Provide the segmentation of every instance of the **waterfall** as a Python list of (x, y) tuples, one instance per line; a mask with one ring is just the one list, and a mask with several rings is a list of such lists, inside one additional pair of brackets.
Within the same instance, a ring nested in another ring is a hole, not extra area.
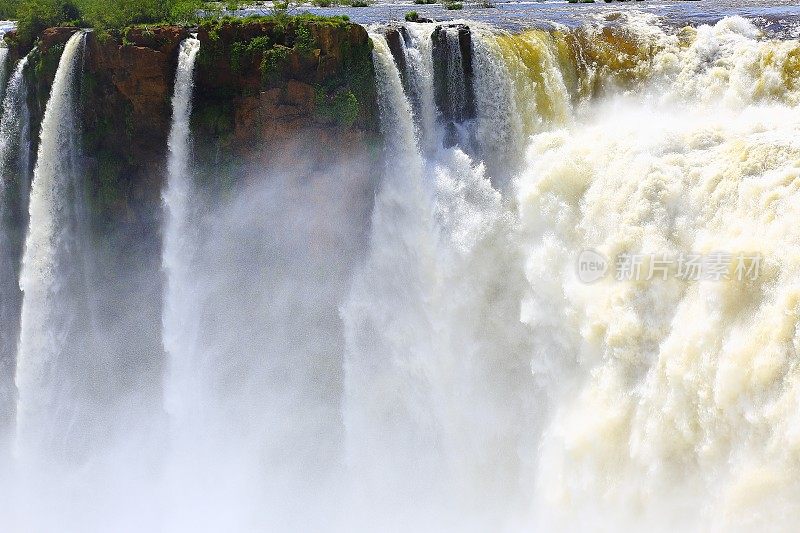
[[(387, 161), (373, 213), (369, 256), (355, 277), (352, 291), (342, 310), (347, 338), (345, 419), (348, 433), (348, 454), (364, 498), (381, 502), (387, 506), (363, 512), (387, 513), (386, 521), (411, 529), (426, 524), (435, 529), (454, 517), (440, 507), (448, 500), (470, 505), (482, 500), (494, 512), (506, 495), (500, 488), (513, 477), (518, 434), (511, 425), (490, 426), (497, 415), (519, 412), (519, 402), (529, 397), (530, 382), (510, 379), (525, 357), (524, 345), (512, 340), (521, 329), (514, 319), (520, 313), (512, 295), (524, 279), (513, 267), (515, 255), (508, 237), (510, 220), (498, 192), (493, 189), (485, 172), (458, 148), (446, 150), (429, 159), (422, 157), (413, 134), (413, 117), (395, 64), (382, 35), (372, 34), (375, 71)], [(485, 469), (478, 458), (490, 450), (508, 452), (508, 459)], [(495, 294), (492, 311), (499, 320), (479, 326), (472, 321), (489, 312), (483, 293)], [(417, 517), (393, 515), (400, 500), (419, 509)], [(459, 410), (459, 401), (483, 405), (480, 413)], [(481, 487), (471, 484), (473, 479), (483, 479)]]
[(409, 96), (420, 133), (420, 146), (426, 151), (433, 149), (438, 142), (436, 128), (437, 112), (434, 99), (434, 73), (431, 35), (433, 30), (433, 24), (413, 24), (408, 27), (409, 41), (404, 48), (409, 82)]
[[(753, 24), (734, 18), (671, 35), (645, 17), (623, 16), (622, 29), (590, 26), (573, 31), (472, 32), (477, 137), (490, 170), (522, 159), (522, 173), (507, 185), (512, 211), (495, 210), (514, 221), (500, 232), (511, 246), (519, 238), (521, 272), (512, 267), (508, 301), (520, 298), (522, 325), (507, 327), (516, 320), (513, 303), (508, 304), (506, 336), (531, 342), (530, 352), (503, 353), (497, 360), (533, 371), (507, 374), (523, 384), (513, 393), (492, 387), (492, 395), (508, 401), (494, 411), (494, 421), (533, 412), (520, 436), (511, 431), (499, 441), (525, 459), (508, 469), (534, 476), (536, 523), (588, 525), (597, 520), (626, 524), (661, 524), (665, 508), (691, 509), (691, 500), (711, 500), (712, 511), (695, 509), (691, 520), (731, 524), (742, 518), (755, 525), (759, 520), (736, 506), (746, 498), (769, 508), (793, 510), (794, 485), (779, 472), (796, 468), (783, 447), (794, 445), (794, 417), (784, 418), (795, 394), (795, 251), (794, 212), (798, 89), (797, 41), (761, 41)], [(413, 472), (415, 489), (434, 483), (413, 467), (445, 480), (433, 493), (455, 495), (447, 481), (460, 466), (476, 463), (463, 450), (475, 446), (475, 432), (456, 432), (468, 417), (445, 399), (484, 377), (474, 368), (459, 377), (454, 372), (469, 365), (469, 350), (453, 351), (450, 340), (486, 327), (462, 328), (449, 320), (450, 306), (465, 306), (464, 317), (475, 316), (474, 285), (459, 292), (446, 282), (455, 260), (446, 238), (482, 211), (473, 207), (460, 212), (442, 185), (458, 183), (471, 172), (444, 159), (418, 163), (404, 123), (407, 111), (379, 37), (374, 37), (381, 112), (389, 157), (409, 172), (402, 182), (387, 168), (374, 214), (371, 257), (358, 276), (344, 313), (348, 335), (348, 427), (354, 443), (377, 442), (385, 454), (353, 443), (353, 461), (400, 465), (399, 471)], [(632, 249), (677, 254), (682, 250), (761, 251), (766, 257), (782, 244), (769, 278), (752, 285), (584, 285), (574, 278), (575, 255), (585, 247), (609, 254)], [(440, 30), (449, 46), (434, 53), (439, 62), (455, 55), (451, 30)], [(487, 268), (479, 253), (469, 253), (472, 275)], [(527, 398), (528, 406), (511, 415), (512, 399)], [(412, 84), (407, 95), (416, 116), (420, 107)], [(754, 242), (752, 227), (772, 235), (766, 242)], [(443, 113), (453, 115), (450, 102), (436, 95)], [(705, 494), (707, 486), (725, 486), (723, 495)], [(456, 352), (461, 357), (459, 365), (442, 364)], [(406, 69), (413, 73), (414, 62), (406, 46)], [(471, 180), (466, 188), (474, 194), (481, 180)], [(644, 502), (647, 510), (640, 514), (630, 509)], [(375, 476), (387, 480), (387, 473), (376, 466)], [(570, 520), (577, 500), (581, 515)], [(762, 351), (754, 339), (768, 343)]]
[[(22, 229), (16, 211), (27, 204), (28, 159), (29, 155), (27, 88), (23, 74), (29, 60), (27, 55), (18, 62), (6, 89), (3, 101), (0, 124), (0, 249), (2, 256), (0, 263), (0, 340), (0, 435), (10, 429), (14, 419), (16, 396), (14, 380), (19, 323), (19, 307), (21, 303), (18, 279), (21, 244), (20, 230)], [(17, 160), (12, 157), (16, 152)]]
[(42, 450), (64, 450), (69, 440), (85, 428), (75, 426), (79, 410), (92, 410), (91, 406), (79, 404), (81, 399), (75, 395), (77, 384), (86, 379), (84, 362), (69, 341), (69, 334), (76, 318), (73, 314), (76, 296), (74, 292), (75, 236), (72, 230), (75, 224), (71, 210), (75, 193), (73, 180), (77, 170), (77, 132), (75, 105), (75, 83), (80, 63), (85, 33), (79, 31), (67, 41), (60, 60), (42, 123), (38, 155), (31, 188), (29, 212), (30, 220), (20, 275), (20, 285), (23, 295), (16, 378), (19, 397), (17, 407), (17, 450), (22, 455), (33, 455)]
[(167, 292), (163, 312), (164, 346), (169, 358), (168, 378), (165, 398), (167, 409), (176, 421), (186, 421), (187, 414), (202, 405), (198, 389), (191, 377), (197, 369), (191, 355), (196, 339), (195, 323), (192, 319), (195, 302), (191, 301), (192, 290), (187, 286), (192, 278), (192, 261), (196, 244), (193, 239), (191, 214), (193, 195), (189, 161), (190, 151), (190, 122), (194, 64), (201, 44), (194, 36), (184, 40), (180, 45), (172, 104), (173, 115), (168, 144), (169, 148), (168, 179), (163, 201), (167, 216), (165, 226), (162, 264), (167, 276)]
[[(371, 157), (362, 147), (316, 161), (314, 146), (304, 142), (305, 131), (298, 132), (296, 145), (265, 151), (253, 150), (257, 161), (239, 161), (244, 175), (221, 194), (201, 176), (218, 170), (203, 167), (203, 160), (188, 148), (191, 68), (196, 42), (187, 39), (182, 47), (176, 80), (168, 182), (164, 197), (166, 220), (163, 249), (163, 266), (167, 279), (162, 332), (168, 359), (164, 393), (170, 428), (167, 476), (170, 498), (169, 529), (197, 528), (245, 529), (324, 529), (320, 513), (307, 513), (307, 506), (327, 510), (343, 496), (337, 475), (341, 474), (343, 435), (341, 406), (344, 341), (337, 309), (348, 289), (354, 263), (362, 253), (372, 194)], [(414, 140), (413, 125), (406, 133)]]
[[(772, 526), (774, 513), (796, 513), (796, 485), (783, 473), (796, 471), (795, 459), (785, 452), (796, 444), (794, 404), (797, 397), (797, 282), (798, 278), (797, 177), (799, 114), (794, 56), (800, 52), (798, 42), (761, 40), (753, 23), (735, 17), (673, 35), (643, 17), (625, 21), (620, 32), (597, 29), (581, 50), (598, 68), (582, 74), (597, 79), (602, 91), (582, 103), (576, 122), (534, 133), (516, 191), (527, 282), (521, 317), (538, 341), (532, 368), (546, 383), (552, 407), (539, 454), (536, 509), (544, 525), (612, 523), (643, 529), (671, 524), (675, 527), (752, 530)], [(574, 269), (580, 250), (593, 250), (609, 258), (612, 273), (620, 257), (649, 256), (650, 266), (669, 257), (712, 256), (717, 251), (762, 258), (763, 269), (756, 280), (666, 277), (627, 281), (610, 276), (595, 284), (582, 284)]]
[[(32, 531), (385, 531), (791, 530), (800, 512), (800, 225), (800, 41), (774, 39), (740, 16), (678, 29), (648, 14), (608, 7), (602, 17), (588, 17), (578, 26), (510, 32), (472, 21), (369, 26), (381, 147), (372, 132), (299, 119), (284, 101), (312, 91), (301, 86), (236, 97), (234, 131), (217, 150), (231, 150), (230, 181), (205, 157), (201, 123), (218, 99), (207, 89), (221, 79), (207, 68), (198, 36), (186, 37), (178, 46), (160, 223), (149, 236), (118, 240), (93, 233), (81, 169), (95, 161), (81, 150), (79, 93), (84, 33), (72, 35), (62, 54), (43, 119), (32, 185), (27, 193), (30, 116), (23, 58), (9, 78), (0, 121), (1, 221), (0, 266), (0, 432), (15, 433), (2, 419), (16, 415), (16, 455), (0, 459), (0, 517), (9, 530)], [(251, 112), (265, 101), (295, 127), (238, 144)], [(114, 262), (114, 274), (96, 274), (104, 260), (147, 256), (162, 268)], [(159, 228), (162, 249), (143, 253), (106, 249), (141, 239), (152, 247)], [(31, 221), (23, 252), (13, 252), (25, 218), (11, 208), (27, 201)], [(689, 266), (708, 269), (727, 259), (715, 278), (689, 276)]]
[[(373, 213), (370, 256), (362, 270), (356, 274), (353, 291), (343, 313), (348, 351), (345, 362), (346, 391), (345, 422), (347, 429), (349, 462), (365, 477), (367, 493), (377, 489), (381, 475), (380, 465), (388, 455), (419, 453), (420, 457), (428, 458), (424, 434), (419, 431), (425, 412), (418, 412), (412, 398), (403, 398), (405, 384), (399, 382), (390, 390), (373, 389), (392, 373), (392, 354), (399, 355), (397, 341), (386, 329), (391, 327), (390, 315), (396, 310), (392, 302), (376, 296), (396, 293), (401, 286), (408, 293), (406, 313), (420, 321), (420, 329), (425, 330), (425, 299), (423, 295), (432, 284), (434, 245), (430, 200), (423, 181), (423, 161), (417, 147), (411, 105), (404, 93), (400, 75), (385, 39), (382, 35), (372, 32), (373, 56), (382, 132), (388, 161), (394, 161), (384, 172)], [(393, 422), (401, 430), (394, 432), (379, 423), (393, 402), (401, 402), (394, 407)], [(413, 347), (425, 339), (403, 339), (409, 349), (407, 356), (410, 361), (423, 347)], [(364, 409), (379, 392), (386, 396), (370, 409)], [(372, 331), (385, 331), (385, 338), (373, 338)], [(397, 488), (400, 479), (387, 480), (387, 485)], [(364, 460), (374, 453), (378, 454), (372, 461)], [(363, 445), (367, 443), (376, 443), (375, 449)], [(403, 455), (408, 466), (412, 463)]]
[[(0, 46), (0, 96), (4, 97), (6, 89), (6, 66), (9, 50), (6, 46)], [(0, 35), (0, 39), (4, 38), (4, 33)]]
[[(2, 106), (2, 119), (0, 119), (0, 164), (5, 169), (10, 163), (9, 159), (16, 153), (18, 158), (19, 172), (22, 177), (26, 175), (29, 156), (26, 150), (29, 141), (30, 113), (27, 100), (28, 90), (25, 73), (30, 57), (30, 53), (18, 61), (7, 86)], [(22, 205), (27, 205), (27, 194), (28, 187), (20, 184), (18, 188)], [(4, 172), (4, 182), (7, 186), (9, 180)]]
[(480, 153), (493, 170), (505, 169), (510, 170), (515, 168), (515, 162), (521, 158), (526, 147), (526, 138), (522, 124), (522, 114), (518, 111), (516, 103), (516, 92), (509, 68), (504, 61), (495, 35), (489, 31), (473, 32), (473, 57), (475, 77), (474, 81), (476, 109), (476, 118), (474, 126), (474, 135), (480, 147)]

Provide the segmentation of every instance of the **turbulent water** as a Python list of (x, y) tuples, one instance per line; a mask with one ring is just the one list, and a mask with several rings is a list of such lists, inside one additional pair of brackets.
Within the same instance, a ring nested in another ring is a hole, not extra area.
[(197, 350), (195, 339), (197, 335), (196, 327), (192, 327), (195, 303), (191, 301), (187, 285), (191, 283), (191, 265), (195, 253), (194, 242), (197, 238), (192, 229), (191, 205), (195, 201), (188, 163), (190, 146), (189, 127), (193, 82), (192, 78), (194, 63), (201, 43), (195, 38), (190, 38), (181, 43), (174, 93), (172, 102), (173, 118), (169, 139), (169, 179), (163, 200), (168, 214), (164, 237), (164, 250), (163, 265), (168, 277), (168, 286), (164, 312), (164, 346), (170, 358), (171, 368), (167, 382), (169, 393), (166, 397), (167, 409), (183, 424), (195, 405), (200, 404), (196, 385), (190, 375), (199, 367), (193, 356)]
[(20, 295), (18, 279), (19, 269), (16, 259), (19, 255), (18, 234), (12, 204), (27, 205), (28, 183), (20, 177), (28, 176), (29, 112), (27, 101), (27, 84), (23, 75), (29, 60), (26, 56), (16, 65), (5, 91), (0, 122), (0, 167), (3, 171), (0, 187), (0, 248), (4, 251), (0, 267), (0, 324), (0, 368), (0, 422), (7, 437), (15, 417), (16, 392), (14, 384), (20, 305)]
[[(24, 294), (16, 373), (16, 425), (5, 433), (15, 444), (0, 473), (0, 511), (12, 530), (359, 531), (792, 530), (800, 517), (800, 336), (800, 212), (800, 41), (768, 38), (752, 21), (737, 16), (694, 27), (667, 25), (653, 15), (634, 12), (575, 26), (511, 33), (471, 22), (467, 47), (461, 27), (429, 24), (370, 26), (383, 145), (380, 176), (373, 178), (367, 148), (339, 167), (313, 164), (315, 141), (299, 133), (294, 144), (247, 165), (249, 180), (223, 193), (199, 181), (190, 125), (193, 65), (200, 43), (191, 37), (180, 46), (173, 97), (161, 264), (165, 280), (161, 312), (163, 354), (148, 346), (127, 357), (106, 331), (138, 331), (137, 317), (111, 313), (92, 277), (98, 253), (88, 246), (79, 187), (80, 148), (75, 142), (75, 90), (84, 37), (77, 33), (65, 47), (45, 114), (30, 197), (30, 224), (19, 282)], [(3, 144), (21, 135), (16, 112), (3, 106)], [(136, 369), (137, 356), (165, 360)], [(392, 31), (400, 31), (399, 48), (389, 46)], [(16, 75), (10, 79), (6, 102), (13, 98)], [(125, 310), (138, 289), (116, 305)]]
[(30, 221), (20, 276), (20, 287), (23, 292), (20, 335), (16, 374), (16, 383), (19, 396), (17, 406), (17, 450), (20, 455), (27, 457), (51, 453), (62, 454), (86, 428), (60, 413), (72, 402), (83, 402), (78, 383), (87, 379), (82, 371), (90, 369), (93, 362), (85, 361), (68, 340), (71, 323), (76, 319), (74, 305), (80, 305), (73, 285), (78, 277), (78, 226), (75, 215), (80, 203), (75, 185), (79, 173), (76, 150), (77, 130), (75, 120), (75, 84), (84, 35), (79, 31), (68, 41), (60, 61), (42, 123), (38, 157), (31, 187), (29, 210)]

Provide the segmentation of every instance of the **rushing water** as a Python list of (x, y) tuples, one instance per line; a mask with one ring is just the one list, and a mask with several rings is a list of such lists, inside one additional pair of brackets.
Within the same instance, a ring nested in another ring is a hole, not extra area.
[[(298, 9), (307, 10), (321, 15), (344, 14), (354, 21), (363, 24), (384, 23), (388, 21), (403, 21), (406, 13), (416, 11), (419, 16), (442, 22), (457, 20), (464, 20), (484, 22), (503, 29), (516, 30), (532, 28), (551, 28), (558, 25), (577, 27), (592, 19), (603, 18), (613, 19), (620, 12), (645, 13), (659, 17), (664, 24), (675, 27), (687, 25), (714, 24), (725, 17), (739, 16), (748, 18), (758, 27), (773, 36), (784, 38), (798, 38), (800, 34), (800, 13), (794, 0), (719, 0), (696, 2), (689, 2), (670, 0), (648, 0), (637, 3), (622, 4), (597, 0), (593, 3), (569, 3), (565, 0), (501, 0), (488, 2), (494, 7), (485, 7), (484, 1), (464, 1), (462, 10), (447, 10), (443, 3), (427, 4), (416, 4), (409, 0), (377, 0), (369, 9), (338, 6), (320, 9), (305, 1)], [(240, 10), (239, 14), (269, 14), (270, 6), (251, 5)]]
[(27, 86), (24, 75), (29, 60), (25, 56), (15, 67), (6, 89), (0, 121), (0, 168), (2, 172), (0, 187), (0, 247), (4, 252), (0, 266), (0, 359), (0, 421), (7, 436), (15, 418), (16, 389), (13, 380), (15, 370), (20, 306), (21, 302), (18, 279), (19, 273), (18, 261), (20, 245), (18, 217), (19, 206), (27, 205), (29, 145), (29, 109), (27, 103)]
[[(799, 347), (800, 279), (800, 41), (764, 35), (762, 22), (735, 16), (684, 28), (644, 10), (547, 28), (537, 25), (512, 33), (487, 24), (370, 25), (382, 139), (377, 168), (367, 147), (355, 147), (345, 161), (318, 163), (317, 141), (304, 135), (242, 165), (248, 178), (224, 190), (203, 181), (191, 134), (193, 71), (200, 44), (193, 36), (178, 51), (163, 207), (161, 353), (136, 345), (131, 358), (117, 360), (117, 345), (155, 335), (122, 311), (133, 306), (139, 284), (113, 305), (102, 299), (92, 273), (98, 252), (88, 246), (76, 129), (76, 79), (84, 37), (76, 33), (64, 50), (44, 117), (30, 200), (30, 224), (20, 276), (24, 296), (16, 372), (16, 421), (14, 458), (0, 462), (0, 513), (12, 530), (357, 531), (792, 530), (800, 515)], [(23, 59), (10, 79), (0, 129), (4, 179), (9, 165), (5, 147), (24, 143)], [(677, 274), (695, 258), (707, 274), (721, 258), (748, 257), (708, 278)], [(584, 256), (605, 264), (605, 271), (576, 269)], [(142, 373), (159, 378), (153, 388), (131, 385)], [(136, 362), (164, 357), (163, 366)]]
[(164, 312), (164, 345), (171, 362), (167, 387), (170, 391), (166, 398), (167, 408), (180, 423), (184, 423), (193, 406), (201, 403), (194, 392), (197, 388), (190, 377), (197, 369), (197, 362), (192, 359), (197, 348), (194, 340), (197, 334), (192, 325), (194, 305), (189, 298), (190, 290), (185, 286), (191, 282), (191, 264), (195, 253), (192, 230), (191, 205), (193, 201), (192, 182), (189, 172), (190, 142), (189, 124), (191, 108), (193, 66), (201, 43), (192, 36), (181, 43), (172, 105), (173, 117), (169, 140), (169, 177), (164, 197), (167, 219), (165, 230), (163, 266), (167, 275), (167, 293)]
[(77, 298), (71, 282), (76, 268), (74, 207), (78, 202), (73, 180), (77, 179), (77, 131), (75, 115), (75, 84), (85, 35), (79, 32), (69, 39), (59, 63), (50, 98), (42, 121), (39, 151), (30, 194), (30, 221), (20, 276), (20, 287), (23, 292), (22, 316), (16, 376), (19, 398), (17, 406), (17, 448), (20, 454), (26, 456), (52, 452), (59, 454), (69, 448), (71, 437), (87, 429), (75, 425), (70, 410), (83, 407), (75, 386), (86, 378), (81, 376), (84, 362), (67, 341)]

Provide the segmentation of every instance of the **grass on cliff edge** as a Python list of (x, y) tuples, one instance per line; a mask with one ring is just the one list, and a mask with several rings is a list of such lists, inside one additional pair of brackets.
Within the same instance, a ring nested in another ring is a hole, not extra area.
[(190, 22), (196, 19), (198, 12), (207, 4), (202, 0), (0, 0), (0, 18), (18, 20), (18, 36), (22, 42), (31, 42), (44, 28), (66, 24), (71, 24), (102, 29), (120, 29), (132, 24), (145, 23), (173, 23)]
[[(196, 23), (204, 19), (219, 20), (222, 13), (222, 3), (204, 0), (0, 0), (0, 19), (11, 19), (17, 21), (17, 38), (21, 43), (32, 45), (36, 37), (46, 28), (62, 25), (71, 25), (95, 28), (101, 30), (121, 30), (130, 26), (149, 24), (183, 24)], [(321, 20), (326, 17), (317, 17)]]

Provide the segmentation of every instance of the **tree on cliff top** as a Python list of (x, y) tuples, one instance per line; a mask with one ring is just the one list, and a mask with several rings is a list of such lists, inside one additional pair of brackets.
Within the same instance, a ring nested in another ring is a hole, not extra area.
[(105, 0), (70, 0), (79, 6), (83, 20), (92, 27), (105, 28), (122, 28), (132, 24), (166, 22), (186, 22), (192, 20), (203, 6), (204, 2), (200, 0), (116, 0), (112, 2)]
[(18, 20), (19, 37), (24, 41), (31, 40), (45, 28), (67, 23), (104, 29), (123, 28), (131, 24), (173, 22), (187, 22), (193, 20), (205, 3), (201, 0), (0, 0), (0, 18)]

